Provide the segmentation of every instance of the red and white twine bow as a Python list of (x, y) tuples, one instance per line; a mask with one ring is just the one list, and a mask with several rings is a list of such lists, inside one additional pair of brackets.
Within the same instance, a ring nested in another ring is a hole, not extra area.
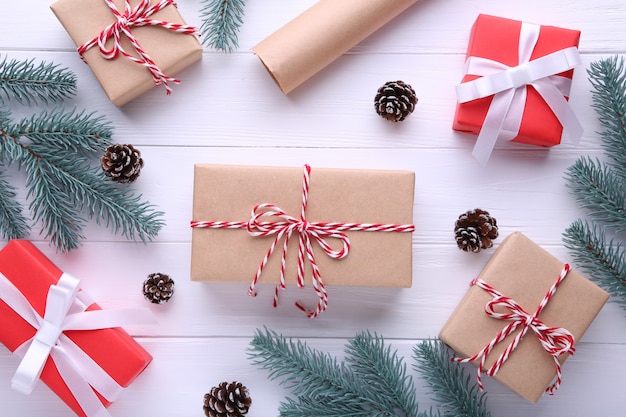
[[(543, 348), (554, 360), (556, 371), (556, 376), (553, 384), (545, 389), (551, 396), (558, 388), (561, 382), (561, 364), (559, 360), (560, 355), (567, 353), (573, 355), (575, 351), (575, 343), (574, 336), (566, 329), (559, 327), (550, 327), (544, 324), (538, 317), (555, 293), (559, 285), (565, 278), (570, 270), (570, 266), (565, 264), (559, 276), (533, 314), (528, 314), (515, 300), (503, 295), (481, 279), (474, 279), (471, 285), (477, 285), (494, 297), (485, 306), (485, 314), (496, 319), (510, 321), (508, 325), (502, 330), (477, 354), (468, 358), (451, 358), (457, 362), (473, 362), (480, 359), (477, 374), (478, 388), (483, 389), (481, 373), (485, 372), (488, 376), (494, 376), (516, 348), (529, 329), (533, 331), (541, 343)], [(495, 346), (521, 327), (521, 330), (489, 369), (485, 371), (485, 363), (488, 356)], [(503, 307), (511, 313), (496, 313), (496, 307)]]
[[(181, 24), (152, 19), (149, 17), (170, 5), (176, 6), (175, 0), (162, 0), (150, 7), (150, 0), (143, 0), (133, 9), (130, 4), (130, 0), (125, 0), (125, 8), (123, 13), (119, 11), (113, 0), (104, 0), (117, 20), (102, 30), (98, 36), (78, 47), (78, 52), (82, 58), (85, 52), (94, 46), (98, 46), (102, 56), (106, 59), (115, 59), (121, 54), (132, 61), (146, 67), (150, 73), (156, 85), (164, 85), (167, 94), (171, 93), (170, 82), (177, 84), (179, 80), (164, 74), (154, 61), (143, 49), (131, 31), (131, 27), (150, 26), (157, 26), (172, 31), (184, 34), (197, 35), (198, 31), (195, 27)], [(126, 51), (121, 44), (122, 33), (126, 36), (136, 51), (138, 57)], [(113, 39), (113, 44), (110, 48), (105, 45), (109, 39)]]
[[(328, 296), (313, 250), (312, 241), (316, 242), (329, 257), (336, 259), (342, 259), (348, 255), (350, 248), (350, 240), (344, 231), (399, 232), (413, 232), (415, 228), (413, 224), (379, 224), (357, 223), (323, 222), (309, 222), (306, 218), (311, 167), (305, 164), (304, 169), (301, 211), (299, 219), (288, 214), (275, 205), (266, 203), (255, 206), (252, 211), (250, 220), (246, 222), (198, 221), (191, 221), (191, 228), (247, 229), (251, 236), (260, 237), (276, 235), (258, 269), (249, 288), (249, 295), (255, 296), (255, 286), (274, 251), (283, 237), (280, 276), (280, 280), (275, 290), (274, 301), (274, 307), (278, 306), (279, 290), (286, 288), (285, 279), (286, 258), (289, 241), (293, 233), (298, 233), (297, 285), (304, 288), (305, 258), (311, 263), (312, 285), (318, 297), (318, 302), (315, 310), (309, 310), (299, 302), (295, 305), (305, 312), (310, 319), (316, 317), (328, 307)], [(328, 244), (327, 239), (338, 239), (341, 243), (341, 249), (335, 250)], [(274, 221), (261, 220), (273, 217)]]

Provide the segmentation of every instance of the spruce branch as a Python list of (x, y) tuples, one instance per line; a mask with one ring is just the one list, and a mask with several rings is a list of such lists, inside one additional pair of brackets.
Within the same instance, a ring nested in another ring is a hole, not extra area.
[[(620, 233), (626, 232), (626, 70), (623, 59), (616, 56), (593, 62), (587, 72), (593, 88), (593, 105), (603, 129), (600, 133), (604, 152), (608, 160), (604, 161), (581, 157), (566, 172), (569, 187), (582, 207), (590, 211), (591, 222), (576, 220), (564, 233), (562, 239), (574, 258), (595, 282), (617, 298), (621, 306), (626, 309), (626, 256), (623, 246), (623, 240), (619, 241)], [(615, 238), (608, 239), (605, 233), (605, 228), (614, 228)]]
[[(3, 122), (0, 126), (0, 158), (18, 165), (26, 171), (27, 199), (31, 200), (29, 206), (35, 223), (41, 222), (43, 234), (61, 251), (69, 251), (77, 247), (88, 219), (95, 219), (97, 224), (102, 224), (130, 240), (138, 239), (144, 242), (151, 240), (163, 226), (162, 212), (155, 211), (153, 206), (141, 200), (141, 195), (135, 196), (126, 188), (107, 180), (103, 173), (89, 162), (94, 153), (103, 151), (110, 142), (112, 129), (109, 123), (91, 113), (57, 110), (52, 110), (15, 123)], [(7, 228), (0, 231), (5, 238), (12, 236)]]
[(475, 379), (467, 373), (461, 364), (451, 361), (452, 352), (439, 339), (428, 339), (415, 346), (413, 352), (413, 357), (418, 365), (413, 367), (422, 375), (434, 393), (434, 399), (441, 404), (443, 417), (489, 417), (490, 413), (486, 409), (486, 394), (478, 389)]
[(94, 113), (89, 113), (84, 110), (80, 111), (74, 110), (66, 111), (61, 108), (50, 110), (45, 110), (28, 118), (24, 118), (17, 125), (18, 129), (15, 134), (30, 140), (33, 145), (39, 147), (39, 155), (43, 157), (58, 156), (60, 151), (64, 155), (69, 152), (84, 155), (102, 152), (105, 147), (111, 143), (112, 127), (106, 122), (102, 116), (98, 116)]
[(598, 221), (612, 225), (618, 232), (626, 231), (626, 193), (625, 180), (615, 174), (614, 168), (598, 160), (594, 160), (589, 157), (580, 157), (566, 172), (567, 185), (581, 206), (589, 211), (589, 215)]
[(8, 239), (16, 239), (27, 235), (30, 230), (27, 220), (23, 213), (23, 207), (16, 199), (16, 188), (9, 183), (4, 172), (0, 172), (0, 233)]
[(575, 261), (581, 264), (583, 269), (590, 274), (591, 279), (617, 299), (621, 306), (626, 310), (626, 252), (621, 244), (613, 239), (608, 240), (604, 230), (581, 220), (577, 220), (567, 228), (564, 234), (565, 245), (571, 252)]
[(345, 404), (349, 403), (362, 404), (362, 389), (343, 364), (339, 364), (336, 359), (327, 354), (311, 348), (304, 343), (285, 338), (271, 330), (265, 328), (265, 332), (257, 331), (251, 343), (250, 357), (253, 363), (263, 369), (269, 371), (269, 379), (281, 379), (280, 384), (285, 386), (298, 396), (312, 399), (323, 396), (332, 397)]
[(626, 70), (624, 66), (624, 59), (616, 56), (606, 59), (592, 62), (587, 72), (593, 88), (593, 106), (604, 129), (600, 133), (606, 154), (614, 161), (614, 167), (622, 178), (626, 180)]
[(57, 65), (43, 62), (35, 64), (33, 59), (21, 61), (15, 59), (8, 61), (4, 58), (0, 64), (0, 104), (9, 99), (15, 99), (18, 103), (27, 105), (39, 103), (58, 102), (73, 96), (76, 91), (76, 75), (72, 72), (65, 68), (61, 68)]
[(240, 27), (243, 23), (243, 19), (245, 4), (245, 0), (202, 0), (204, 5), (201, 11), (201, 17), (203, 21), (200, 29), (203, 37), (203, 44), (225, 52), (231, 52), (238, 47), (238, 35)]
[(349, 341), (346, 350), (347, 356), (346, 361), (354, 371), (360, 381), (365, 384), (386, 408), (392, 410), (396, 408), (400, 409), (404, 415), (411, 416), (417, 415), (417, 404), (415, 396), (415, 389), (412, 378), (406, 372), (406, 366), (394, 350), (392, 353), (390, 346), (385, 347), (384, 339), (377, 335), (372, 335), (368, 332), (361, 332)]
[(250, 345), (249, 356), (254, 364), (269, 372), (269, 379), (281, 379), (281, 385), (286, 386), (296, 395), (296, 399), (288, 398), (279, 405), (280, 417), (340, 417), (344, 416), (365, 417), (431, 417), (438, 414), (419, 412), (412, 377), (406, 374), (406, 369), (396, 352), (385, 346), (383, 338), (368, 332), (359, 333), (345, 345), (347, 360), (340, 363), (327, 353), (316, 350), (297, 340), (287, 339), (266, 327), (264, 331), (257, 330)]

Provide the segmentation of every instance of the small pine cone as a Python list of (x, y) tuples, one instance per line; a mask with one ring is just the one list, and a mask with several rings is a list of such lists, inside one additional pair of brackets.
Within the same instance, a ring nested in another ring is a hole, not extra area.
[(474, 210), (470, 210), (465, 213), (461, 214), (455, 223), (455, 236), (458, 247), (464, 251), (477, 253), (482, 249), (486, 249), (494, 246), (492, 241), (498, 237), (498, 229), (496, 219), (490, 216), (488, 212), (477, 208)]
[(105, 175), (110, 176), (114, 182), (127, 183), (135, 181), (139, 175), (140, 171), (144, 164), (140, 151), (129, 144), (112, 144), (106, 148), (105, 153), (101, 159), (101, 165)]
[(248, 413), (252, 401), (249, 395), (247, 388), (238, 382), (221, 382), (218, 387), (213, 387), (209, 393), (205, 394), (204, 399), (204, 404), (203, 409), (207, 417), (241, 417)]
[(411, 85), (407, 84), (399, 80), (387, 82), (379, 88), (375, 97), (375, 107), (376, 111), (379, 115), (387, 120), (394, 122), (402, 121), (413, 112), (418, 100), (415, 92)]
[(143, 284), (143, 293), (145, 298), (149, 301), (156, 304), (162, 304), (168, 301), (172, 296), (174, 292), (175, 284), (171, 277), (169, 275), (160, 273), (151, 273)]

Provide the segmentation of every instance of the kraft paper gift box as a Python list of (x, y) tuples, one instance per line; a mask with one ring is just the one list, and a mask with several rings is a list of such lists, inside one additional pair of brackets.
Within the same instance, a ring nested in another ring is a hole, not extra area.
[[(75, 330), (62, 332), (77, 346), (92, 359), (122, 387), (127, 387), (148, 365), (152, 359), (151, 355), (136, 342), (126, 331), (119, 327), (94, 330)], [(0, 252), (0, 272), (25, 296), (32, 307), (43, 318), (46, 307), (48, 291), (51, 286), (58, 283), (63, 272), (29, 241), (11, 240)], [(0, 316), (2, 324), (0, 328), (0, 340), (10, 351), (15, 352), (18, 347), (35, 335), (36, 329), (4, 302), (6, 294), (0, 294)], [(39, 378), (50, 388), (79, 416), (87, 416), (61, 376), (56, 363), (49, 356)], [(102, 310), (95, 303), (88, 306), (87, 311)], [(94, 389), (105, 407), (111, 404)]]
[[(564, 268), (563, 263), (520, 232), (514, 232), (503, 241), (478, 277), (492, 286), (503, 295), (511, 298), (530, 314), (534, 313)], [(574, 336), (574, 342), (578, 342), (608, 299), (609, 294), (572, 269), (563, 280), (538, 317), (547, 326), (564, 328)], [(471, 358), (486, 346), (510, 322), (490, 317), (485, 312), (486, 304), (493, 299), (491, 294), (476, 285), (472, 285), (440, 332), (439, 338), (454, 350), (458, 357)], [(517, 347), (510, 355), (494, 378), (517, 394), (533, 403), (537, 402), (556, 376), (555, 359), (545, 351), (534, 332), (529, 329)], [(489, 369), (520, 330), (498, 343), (487, 357), (485, 369)], [(569, 355), (565, 353), (557, 357), (562, 365)], [(500, 313), (510, 312), (497, 306), (496, 311)], [(566, 377), (562, 383), (567, 383)]]
[[(409, 171), (332, 169), (311, 167), (306, 218), (308, 222), (330, 222), (375, 223), (411, 225), (413, 216), (414, 173)], [(292, 216), (299, 218), (302, 205), (303, 169), (295, 167), (266, 167), (200, 164), (195, 166), (193, 221), (217, 221), (248, 222), (254, 207), (263, 203), (274, 204)], [(410, 287), (412, 282), (412, 233), (363, 231), (347, 231), (351, 244), (349, 253), (344, 259), (331, 259), (313, 242), (313, 251), (325, 285), (354, 286)], [(191, 280), (196, 281), (251, 282), (274, 237), (252, 237), (246, 229), (208, 229), (194, 228), (192, 234)], [(286, 282), (295, 283), (298, 246), (298, 239), (294, 236), (289, 242), (286, 263)], [(275, 284), (279, 282), (281, 254), (275, 253), (270, 258), (259, 282)], [(309, 265), (305, 265), (307, 286), (311, 275)], [(339, 249), (332, 238), (327, 241), (335, 249)]]
[[(122, 106), (137, 97), (155, 87), (155, 81), (145, 66), (134, 62), (121, 54), (113, 59), (104, 59), (97, 44), (84, 53), (83, 58), (89, 66), (109, 98), (117, 106)], [(165, 75), (173, 76), (202, 58), (202, 46), (194, 35), (176, 32), (162, 27), (149, 25), (140, 27), (129, 28), (141, 47)], [(104, 0), (59, 0), (50, 6), (54, 13), (74, 42), (79, 47), (95, 38), (108, 26), (116, 21), (115, 16)], [(171, 4), (153, 14), (148, 18), (175, 24), (186, 25), (175, 5)], [(130, 42), (126, 35), (121, 34), (121, 44), (125, 51), (138, 58), (137, 50)], [(114, 0), (113, 2), (122, 14), (125, 9), (124, 0)], [(130, 3), (133, 8), (139, 4), (140, 0), (131, 0)], [(113, 43), (110, 38), (106, 44), (107, 48), (113, 47)], [(149, 0), (150, 5), (157, 4), (159, 0)]]
[[(490, 106), (500, 106), (502, 102), (495, 99), (493, 94), (468, 101), (463, 97), (470, 94), (470, 84), (464, 85), (484, 76), (509, 68), (509, 75), (497, 80), (493, 85), (499, 85), (517, 88), (519, 97), (523, 98), (520, 89), (524, 89), (526, 94), (525, 100), (517, 104), (517, 109), (510, 108), (507, 117), (512, 118), (511, 113), (518, 111), (523, 112), (520, 124), (506, 119), (499, 132), (499, 139), (546, 147), (550, 147), (561, 143), (563, 132), (562, 120), (569, 120), (565, 125), (567, 135), (574, 144), (582, 134), (582, 129), (567, 104), (574, 67), (580, 63), (577, 48), (580, 36), (580, 31), (545, 25), (536, 25), (525, 22), (480, 14), (472, 27), (467, 51), (466, 70), (461, 83), (457, 88), (458, 102), (453, 122), (453, 130), (479, 134), (484, 125)], [(557, 73), (541, 73), (550, 66), (535, 67), (527, 74), (515, 73), (511, 69), (517, 66), (522, 70), (530, 64), (537, 64), (536, 60), (556, 52), (559, 57), (554, 67), (563, 69)], [(556, 107), (563, 107), (559, 111), (562, 116), (560, 120), (547, 102), (545, 96), (539, 93), (532, 79), (535, 74), (541, 74), (540, 84), (550, 83), (557, 88), (550, 92), (554, 101), (562, 101)], [(476, 74), (477, 70), (484, 62), (478, 63), (484, 59), (492, 61), (490, 69), (481, 68), (482, 74)], [(480, 91), (485, 84), (471, 91), (474, 96), (483, 96)]]

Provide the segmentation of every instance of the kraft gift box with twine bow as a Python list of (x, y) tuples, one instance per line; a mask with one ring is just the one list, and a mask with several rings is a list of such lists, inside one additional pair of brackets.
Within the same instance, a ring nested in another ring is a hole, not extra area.
[(578, 51), (580, 31), (530, 23), (482, 14), (476, 20), (471, 30), (463, 79), (457, 87), (457, 104), (452, 129), (478, 135), (473, 154), (481, 163), (486, 164), (496, 141), (510, 141), (545, 147), (549, 147), (566, 142), (576, 145), (582, 136), (582, 128), (568, 103), (568, 99), (574, 67), (581, 63)]
[(521, 233), (515, 231), (503, 241), (476, 279), (468, 278), (472, 285), (440, 332), (439, 338), (452, 348), (458, 355), (457, 361), (471, 361), (478, 365), (477, 372), (483, 371), (528, 401), (536, 403), (546, 391), (553, 393), (561, 382), (561, 366), (574, 351), (581, 338), (610, 296), (606, 292), (552, 255)]
[(195, 35), (198, 31), (193, 27), (186, 25), (173, 0), (59, 0), (50, 6), (53, 11), (78, 48), (79, 53), (89, 66), (108, 97), (117, 106), (122, 106), (156, 86), (161, 86), (168, 95), (171, 91), (172, 85), (180, 81), (172, 77), (202, 58), (202, 47)]
[(106, 409), (144, 370), (152, 360), (151, 355), (144, 349), (120, 326), (134, 324), (154, 324), (155, 320), (147, 309), (102, 309), (90, 299), (86, 293), (79, 288), (79, 280), (62, 271), (29, 241), (11, 240), (0, 252), (0, 340), (17, 358), (15, 363), (16, 371), (11, 383), (13, 389), (28, 395), (39, 379), (47, 385), (80, 417), (105, 417), (109, 415)]
[[(415, 174), (409, 171), (389, 170), (339, 169), (308, 167), (271, 167), (199, 164), (195, 166), (192, 230), (191, 280), (195, 281), (250, 282), (250, 294), (255, 294), (255, 283), (270, 283), (276, 286), (274, 305), (277, 304), (278, 290), (288, 284), (306, 285), (319, 296), (317, 308), (298, 305), (312, 318), (324, 311), (333, 294), (327, 295), (326, 286), (357, 286), (410, 287), (412, 282), (412, 259), (413, 203)], [(287, 251), (283, 246), (288, 238)]]

